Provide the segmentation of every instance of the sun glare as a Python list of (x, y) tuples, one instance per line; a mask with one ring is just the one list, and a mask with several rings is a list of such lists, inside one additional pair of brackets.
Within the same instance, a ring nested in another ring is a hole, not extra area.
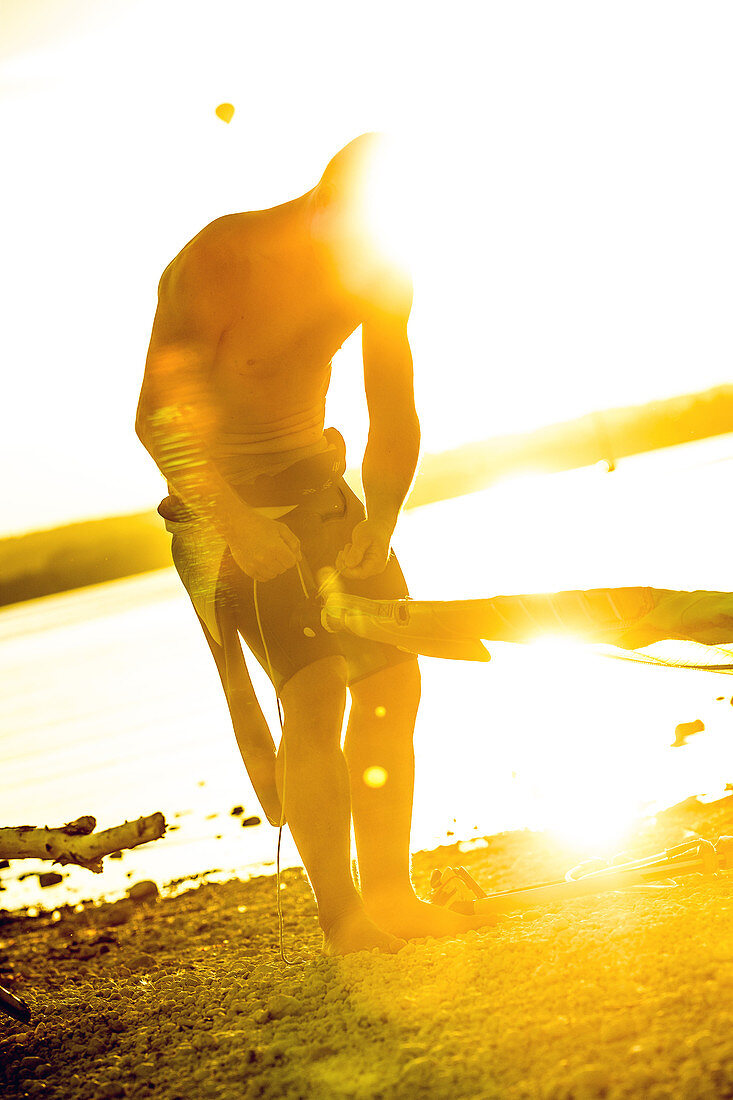
[(571, 636), (541, 635), (527, 643), (532, 649), (541, 655), (543, 662), (555, 664), (559, 667), (567, 667), (568, 661), (581, 657), (587, 657), (588, 651), (582, 640)]
[(416, 196), (414, 181), (407, 154), (399, 149), (391, 139), (385, 138), (374, 155), (365, 181), (362, 218), (367, 235), (381, 254), (393, 265), (404, 271), (411, 270), (416, 250), (417, 236)]
[(638, 815), (632, 804), (598, 802), (597, 793), (594, 789), (586, 792), (583, 800), (576, 798), (571, 802), (558, 804), (556, 813), (548, 815), (546, 827), (548, 831), (567, 844), (606, 853), (616, 852), (623, 844)]
[[(527, 811), (535, 815), (539, 826), (549, 830), (566, 843), (585, 848), (595, 847), (602, 852), (612, 851), (620, 844), (639, 813), (639, 790), (637, 784), (628, 782), (635, 765), (623, 751), (608, 753), (607, 733), (601, 720), (592, 718), (598, 704), (598, 657), (575, 638), (545, 636), (532, 641), (527, 647), (541, 662), (544, 682), (566, 682), (573, 696), (573, 708), (580, 708), (589, 714), (589, 725), (565, 720), (563, 712), (550, 719), (550, 727), (537, 731), (531, 784), (534, 806)], [(627, 684), (629, 710), (633, 714), (643, 701), (634, 699), (633, 687), (631, 683)]]

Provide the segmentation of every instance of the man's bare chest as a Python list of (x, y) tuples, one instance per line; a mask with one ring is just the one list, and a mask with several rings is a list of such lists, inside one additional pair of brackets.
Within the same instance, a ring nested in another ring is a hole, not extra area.
[(326, 367), (348, 336), (362, 323), (358, 303), (343, 294), (318, 287), (309, 287), (305, 279), (296, 284), (284, 278), (260, 286), (249, 284), (237, 297), (229, 323), (222, 334), (217, 353), (217, 369), (240, 377), (281, 372), (298, 367), (300, 371)]

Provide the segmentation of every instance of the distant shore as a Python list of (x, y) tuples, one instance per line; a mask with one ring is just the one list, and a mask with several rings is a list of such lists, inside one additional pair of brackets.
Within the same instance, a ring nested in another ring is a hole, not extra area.
[[(320, 1097), (539, 1100), (639, 1097), (692, 1098), (730, 1095), (733, 1088), (733, 1050), (730, 1009), (733, 986), (733, 908), (730, 901), (730, 872), (717, 879), (689, 879), (670, 889), (636, 890), (582, 899), (504, 919), (494, 927), (452, 938), (412, 942), (395, 957), (362, 953), (337, 960), (321, 958), (314, 902), (301, 871), (284, 873), (285, 949), (290, 965), (279, 960), (274, 878), (201, 885), (178, 896), (166, 891), (135, 900), (39, 914), (5, 913), (0, 924), (0, 981), (27, 1001), (34, 1015), (28, 1025), (4, 1017), (0, 1031), (0, 1081), (9, 1100), (39, 1096), (77, 1100), (123, 1097), (188, 1098)], [(561, 876), (577, 855), (558, 847), (544, 834), (524, 831), (486, 838), (486, 846), (462, 853), (457, 845), (415, 854), (414, 877), (418, 891), (425, 893), (431, 867), (463, 863), (487, 890), (496, 890)], [(657, 816), (657, 822), (629, 837), (629, 852), (644, 855), (679, 842), (694, 833), (711, 838), (733, 831), (733, 797), (706, 806), (694, 798)]]
[[(555, 472), (603, 462), (610, 470), (621, 457), (733, 432), (733, 385), (634, 406), (597, 411), (573, 420), (540, 428), (532, 432), (508, 435), (469, 444), (438, 454), (424, 454), (407, 507), (415, 507), (477, 491), (508, 475), (525, 472), (540, 473)], [(152, 511), (86, 521), (0, 540), (0, 606), (7, 605), (170, 566), (170, 539), (157, 512)], [(358, 490), (359, 470), (351, 470), (346, 478)]]

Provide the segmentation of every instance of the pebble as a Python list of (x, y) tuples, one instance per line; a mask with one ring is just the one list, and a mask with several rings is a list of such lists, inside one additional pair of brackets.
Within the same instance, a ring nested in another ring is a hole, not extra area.
[(159, 889), (156, 883), (151, 880), (144, 880), (136, 883), (128, 889), (128, 897), (133, 901), (140, 901), (159, 896)]
[(43, 872), (38, 875), (40, 886), (44, 888), (58, 884), (62, 882), (64, 876), (56, 872)]
[(33, 1070), (42, 1064), (42, 1059), (37, 1056), (26, 1056), (21, 1059), (18, 1067), (22, 1070)]
[(338, 1048), (330, 1043), (315, 1043), (309, 1048), (310, 1058), (315, 1061), (323, 1060), (328, 1058), (335, 1057), (338, 1053)]
[(144, 1080), (151, 1078), (154, 1075), (156, 1067), (154, 1062), (150, 1061), (142, 1061), (135, 1066), (133, 1071), (136, 1076)]
[(571, 1094), (575, 1100), (586, 1100), (605, 1095), (609, 1079), (608, 1071), (600, 1065), (587, 1064), (570, 1078)]
[(99, 910), (99, 918), (101, 922), (109, 926), (119, 926), (129, 922), (135, 913), (135, 906), (129, 901), (123, 899)]
[(277, 1061), (281, 1059), (285, 1056), (287, 1049), (285, 1045), (281, 1043), (274, 1043), (264, 1049), (262, 1053), (262, 1061), (265, 1066), (272, 1066)]
[(299, 1001), (293, 996), (285, 994), (277, 994), (268, 1000), (267, 1005), (267, 1010), (270, 1016), (275, 1019), (298, 1014), (302, 1011), (302, 1007)]
[(157, 963), (155, 958), (148, 954), (139, 954), (131, 957), (132, 958), (126, 957), (129, 966), (134, 968), (150, 970), (156, 967)]

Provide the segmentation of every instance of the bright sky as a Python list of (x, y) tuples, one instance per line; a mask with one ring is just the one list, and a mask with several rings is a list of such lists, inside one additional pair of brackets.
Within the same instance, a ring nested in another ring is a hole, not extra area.
[[(396, 135), (423, 176), (413, 204), (421, 229), (415, 260), (416, 297), (411, 330), (425, 451), (432, 451), (621, 403), (641, 401), (731, 381), (733, 264), (732, 7), (726, 2), (455, 2), (450, 6), (390, 0), (361, 4), (332, 0), (206, 0), (4, 0), (0, 14), (0, 122), (4, 155), (0, 351), (3, 373), (1, 534), (154, 505), (159, 498), (160, 478), (134, 435), (133, 422), (160, 271), (205, 223), (226, 212), (275, 205), (312, 187), (332, 153), (361, 131), (380, 129)], [(328, 420), (346, 430), (352, 465), (359, 461), (366, 425), (356, 340), (337, 356)], [(222, 100), (237, 108), (229, 126), (213, 113)]]

